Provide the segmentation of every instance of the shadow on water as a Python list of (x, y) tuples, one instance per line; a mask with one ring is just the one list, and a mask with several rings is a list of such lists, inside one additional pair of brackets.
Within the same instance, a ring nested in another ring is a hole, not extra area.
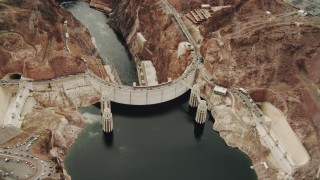
[(192, 107), (188, 105), (188, 110), (187, 112), (190, 117), (191, 117), (193, 118), (189, 119), (189, 122), (193, 123), (194, 127), (194, 136), (196, 140), (200, 140), (202, 136), (204, 131), (205, 123), (204, 124), (200, 124), (195, 121), (196, 114), (197, 110), (197, 107)]
[(114, 30), (116, 37), (123, 46), (125, 48), (125, 52), (126, 51), (131, 63), (134, 63), (135, 64), (134, 58), (133, 57), (126, 42), (126, 40), (123, 35), (119, 32), (115, 30)]
[[(197, 108), (195, 107), (188, 106), (188, 110), (187, 112), (192, 119), (189, 119), (189, 122), (192, 122), (194, 125), (194, 136), (196, 140), (200, 140), (202, 136), (204, 131), (205, 123), (204, 124), (200, 124), (195, 121), (196, 114), (197, 110)], [(208, 115), (207, 121), (209, 121), (213, 123), (214, 125), (215, 120), (213, 116), (212, 116), (210, 111), (207, 111)], [(207, 125), (211, 125), (211, 123), (207, 123)]]
[[(206, 123), (202, 124), (195, 123), (195, 117), (197, 108), (189, 108), (188, 102), (190, 91), (173, 101), (150, 106), (132, 106), (113, 103), (111, 108), (114, 115), (114, 122), (115, 128), (112, 133), (104, 133), (91, 137), (89, 132), (101, 131), (101, 127), (99, 123), (91, 124), (73, 146), (73, 148), (66, 159), (66, 167), (73, 179), (90, 179), (94, 180), (107, 179), (139, 179), (144, 180), (151, 179), (155, 180), (172, 179), (183, 179), (187, 180), (202, 179), (240, 179), (257, 180), (255, 173), (248, 167), (252, 164), (249, 158), (243, 153), (237, 149), (229, 147), (224, 140), (220, 137), (218, 132), (212, 130), (212, 124), (214, 120), (209, 111)], [(100, 110), (95, 107), (89, 107), (89, 113), (96, 114), (100, 114)], [(103, 158), (99, 154), (104, 154)], [(100, 103), (95, 105), (99, 107)], [(198, 166), (199, 162), (202, 166)]]
[[(100, 103), (96, 104), (96, 108), (91, 106), (81, 111), (90, 117), (97, 119), (96, 123), (88, 124), (82, 134), (77, 140), (68, 154), (65, 161), (67, 170), (73, 179), (88, 179), (92, 180), (109, 179), (137, 179), (144, 180), (183, 179), (187, 180), (202, 179), (257, 179), (252, 177), (252, 171), (249, 167), (250, 163), (242, 153), (235, 149), (227, 148), (225, 143), (218, 133), (212, 130), (212, 125), (210, 121), (215, 121), (209, 117), (205, 125), (194, 125), (196, 108), (192, 109), (189, 113), (188, 106), (188, 102), (190, 91), (176, 99), (168, 102), (149, 106), (135, 106), (112, 103), (111, 108), (114, 119), (114, 132), (101, 136), (101, 124), (97, 123), (100, 118)], [(131, 68), (132, 61), (123, 53), (124, 49), (119, 43), (125, 42), (117, 34), (117, 39), (114, 38), (114, 33), (109, 26), (106, 26), (108, 36), (104, 37), (103, 31), (97, 26), (104, 23), (108, 20), (103, 14), (95, 12), (97, 10), (90, 9), (88, 4), (80, 3), (76, 3), (69, 6), (68, 10), (82, 22), (87, 25), (90, 33), (101, 46), (100, 54), (102, 54), (104, 59), (109, 59), (118, 71), (120, 77), (125, 84), (131, 84), (137, 80), (137, 78), (132, 78), (136, 73), (135, 67)], [(98, 132), (94, 137), (91, 132)], [(89, 17), (89, 13), (94, 15)]]
[(114, 138), (113, 131), (109, 133), (103, 133), (102, 136), (103, 134), (103, 139), (106, 146), (108, 147), (112, 147)]
[(194, 120), (194, 136), (196, 140), (200, 140), (202, 136), (204, 131), (205, 123), (203, 124), (196, 123)]
[(93, 105), (99, 109), (101, 109), (101, 103), (99, 102), (94, 104)]
[(208, 111), (208, 115), (209, 115), (208, 121), (211, 121), (214, 125), (215, 121), (215, 120), (213, 116), (210, 111)]
[[(160, 104), (156, 104), (151, 106), (147, 105), (133, 106), (135, 105), (126, 105), (112, 102), (111, 107), (113, 113), (116, 114), (129, 117), (147, 117), (160, 115), (171, 111), (175, 111), (177, 107), (176, 104), (179, 103), (187, 103), (188, 100), (190, 95), (190, 91), (188, 91), (181, 96), (176, 99), (172, 101), (165, 102)], [(187, 118), (188, 122), (193, 124), (194, 126), (194, 137), (196, 140), (200, 140), (203, 134), (205, 126), (205, 124), (200, 124), (196, 123), (195, 119), (197, 110), (197, 107), (191, 107), (188, 103), (185, 107), (184, 111), (188, 114), (190, 118)], [(105, 144), (109, 147), (111, 147), (113, 143), (113, 132), (111, 133), (104, 133), (104, 138)], [(208, 114), (207, 121), (211, 123), (206, 123), (208, 127), (209, 126), (216, 121), (215, 120), (210, 111), (207, 111)], [(99, 102), (95, 104), (94, 105), (94, 106), (100, 109), (101, 107), (101, 103)]]
[[(165, 113), (169, 113), (174, 111), (178, 108), (177, 104), (185, 103), (188, 99), (190, 94), (190, 90), (181, 96), (173, 100), (166, 102), (158, 104), (155, 104), (151, 106), (149, 105), (127, 105), (111, 102), (111, 109), (112, 113), (128, 117), (147, 117), (160, 115)], [(93, 105), (97, 107), (97, 108), (101, 108), (101, 106), (100, 102), (97, 103)]]
[(188, 119), (190, 123), (195, 123), (195, 118), (197, 110), (197, 107), (191, 107), (188, 103), (188, 109), (186, 113), (192, 118), (190, 118)]

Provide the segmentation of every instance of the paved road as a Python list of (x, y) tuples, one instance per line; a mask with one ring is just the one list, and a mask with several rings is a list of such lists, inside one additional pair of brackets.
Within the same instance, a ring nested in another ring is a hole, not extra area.
[[(256, 128), (260, 136), (269, 148), (274, 156), (281, 169), (285, 171), (286, 173), (291, 174), (293, 171), (293, 164), (289, 160), (284, 149), (281, 147), (276, 137), (273, 137), (269, 130), (262, 124), (260, 123), (264, 121), (259, 121), (261, 122), (256, 122)], [(240, 97), (245, 105), (254, 113), (258, 120), (259, 119), (263, 119), (263, 115), (261, 111), (253, 101), (249, 94), (244, 90), (238, 89), (232, 89), (230, 90), (233, 94), (234, 93)]]
[[(173, 14), (179, 26), (182, 30), (184, 34), (192, 45), (194, 46), (195, 50), (195, 52), (193, 56), (193, 60), (192, 64), (188, 68), (182, 76), (175, 80), (170, 82), (161, 84), (156, 86), (150, 86), (140, 87), (138, 86), (134, 87), (134, 90), (146, 91), (147, 90), (159, 89), (163, 87), (170, 86), (176, 83), (181, 83), (185, 79), (194, 71), (195, 71), (198, 66), (202, 60), (202, 56), (201, 55), (198, 47), (196, 43), (183, 22), (177, 12), (167, 0), (162, 0), (162, 1), (170, 12), (171, 13)], [(47, 84), (53, 81), (62, 80), (66, 82), (75, 80), (73, 78), (78, 76), (85, 77), (89, 77), (101, 85), (106, 86), (112, 88), (122, 89), (133, 90), (133, 87), (129, 86), (124, 86), (111, 83), (108, 82), (97, 76), (88, 70), (86, 72), (57, 78), (53, 79), (43, 80), (0, 80), (0, 84), (18, 84), (23, 82), (24, 81), (28, 82), (32, 82), (34, 86), (41, 85), (49, 85)]]
[(181, 19), (179, 14), (173, 6), (166, 0), (162, 0), (162, 1), (169, 11), (169, 13), (173, 14), (180, 27), (188, 40), (193, 46), (195, 48), (196, 56), (201, 56), (199, 50), (199, 49), (197, 44), (188, 30), (184, 23)]
[(248, 93), (246, 93), (238, 89), (231, 89), (230, 91), (234, 93), (240, 97), (245, 105), (254, 113), (257, 118), (263, 118), (263, 116), (260, 110), (254, 102)]
[(32, 177), (36, 174), (36, 170), (34, 166), (34, 163), (28, 159), (24, 157), (17, 157), (13, 155), (8, 155), (0, 153), (0, 170), (2, 177), (4, 177), (6, 179), (24, 179), (27, 177)]
[[(30, 146), (41, 136), (35, 135), (25, 141), (21, 143), (14, 146), (10, 146), (2, 148), (0, 148), (0, 170), (3, 172), (10, 170), (9, 175), (6, 179), (25, 179), (29, 178), (36, 179), (42, 179), (46, 177), (50, 177), (54, 175), (54, 164), (50, 162), (45, 161), (36, 157), (29, 152)], [(4, 162), (7, 157), (8, 162)], [(14, 172), (11, 176), (11, 172)]]

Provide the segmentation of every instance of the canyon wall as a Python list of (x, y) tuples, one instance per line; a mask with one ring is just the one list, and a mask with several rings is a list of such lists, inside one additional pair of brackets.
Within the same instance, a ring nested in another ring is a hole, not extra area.
[[(242, 87), (248, 90), (253, 98), (257, 102), (269, 102), (281, 110), (287, 118), (290, 125), (304, 145), (311, 157), (311, 161), (306, 166), (299, 168), (294, 177), (298, 179), (312, 179), (316, 176), (316, 171), (320, 163), (320, 110), (319, 67), (320, 61), (318, 53), (320, 49), (319, 48), (320, 29), (315, 16), (301, 17), (296, 12), (297, 10), (279, 0), (267, 1), (250, 0), (237, 6), (233, 6), (233, 11), (223, 15), (221, 18), (215, 16), (203, 23), (199, 25), (200, 32), (203, 37), (201, 50), (202, 54), (205, 58), (205, 68), (216, 84), (227, 87)], [(244, 149), (245, 152), (254, 160), (255, 154)], [(225, 123), (223, 128), (227, 128), (231, 124)], [(234, 146), (241, 147), (241, 144), (235, 142)], [(236, 134), (240, 131), (235, 130), (236, 131), (229, 131)], [(272, 12), (267, 15), (266, 11)], [(250, 139), (246, 142), (250, 143)]]
[[(316, 20), (313, 16), (303, 17), (293, 14), (297, 10), (279, 0), (248, 0), (244, 1), (236, 0), (216, 0), (210, 1), (211, 5), (232, 5), (228, 10), (217, 13), (212, 12), (213, 17), (198, 25), (190, 25), (199, 30), (201, 52), (205, 59), (204, 66), (208, 76), (212, 77), (216, 84), (226, 87), (241, 87), (248, 89), (255, 102), (269, 102), (281, 110), (287, 118), (290, 125), (304, 145), (311, 157), (311, 161), (305, 166), (299, 169), (294, 176), (297, 179), (313, 179), (320, 163), (320, 99), (320, 69), (319, 48), (320, 30)], [(24, 1), (14, 0), (0, 4), (0, 10), (4, 12), (0, 24), (0, 77), (4, 77), (9, 72), (19, 72), (25, 77), (36, 79), (46, 79), (84, 71), (88, 67), (99, 76), (106, 76), (99, 72), (97, 67), (102, 65), (100, 61), (95, 61), (91, 56), (95, 51), (90, 35), (80, 22), (73, 18), (71, 14), (63, 10), (53, 1)], [(139, 1), (127, 0), (113, 0), (113, 12), (109, 23), (117, 32), (123, 35), (133, 56), (137, 60), (151, 60), (156, 68), (159, 83), (167, 81), (169, 77), (174, 79), (180, 76), (191, 61), (188, 56), (177, 57), (177, 51), (179, 43), (185, 40), (174, 19), (168, 12), (161, 1), (143, 0)], [(67, 92), (58, 87), (48, 87), (45, 91), (33, 93), (39, 104), (34, 109), (35, 114), (28, 114), (23, 125), (24, 130), (51, 127), (48, 137), (56, 137), (49, 141), (54, 145), (48, 147), (54, 149), (50, 153), (54, 156), (63, 158), (67, 150), (74, 141), (84, 122), (78, 113), (69, 118), (68, 113), (74, 111), (76, 107), (88, 105), (98, 101), (100, 97), (98, 92), (94, 88), (72, 89)], [(219, 98), (213, 95), (211, 86), (200, 78), (202, 96), (207, 100), (213, 115), (217, 119), (214, 127), (226, 141), (228, 145), (239, 148), (250, 156), (254, 163), (258, 163), (268, 154), (268, 150), (256, 142), (256, 136), (242, 124), (237, 124), (229, 118), (231, 112), (223, 114), (220, 110)], [(194, 0), (187, 4), (182, 0), (169, 0), (182, 14), (208, 1)], [(63, 51), (63, 22), (68, 20), (70, 52)], [(261, 179), (276, 178), (276, 172), (271, 168), (265, 171), (261, 168), (256, 171)], [(139, 31), (147, 41), (143, 44), (136, 38)], [(71, 107), (71, 110), (62, 111), (67, 107)], [(266, 10), (272, 13), (267, 15)], [(86, 64), (81, 57), (87, 60)], [(185, 19), (188, 24), (192, 23)]]
[[(168, 13), (161, 1), (146, 0), (140, 1), (130, 1), (128, 0), (120, 1), (114, 0), (114, 10), (110, 17), (111, 19), (109, 23), (117, 32), (123, 35), (127, 43), (131, 53), (135, 59), (144, 60), (151, 60), (156, 70), (159, 83), (166, 82), (168, 78), (175, 79), (181, 75), (185, 69), (192, 61), (186, 56), (177, 57), (177, 52), (178, 46), (181, 41), (186, 41), (183, 35), (174, 19), (173, 15), (168, 14)], [(138, 31), (142, 34), (146, 40), (146, 43), (142, 47), (137, 38)]]
[[(91, 55), (95, 52), (95, 48), (90, 40), (90, 35), (84, 26), (68, 12), (64, 10), (53, 0), (43, 1), (38, 0), (32, 1), (24, 1), (15, 0), (11, 1), (5, 1), (0, 3), (0, 8), (3, 13), (0, 23), (0, 66), (0, 78), (11, 72), (19, 72), (22, 76), (34, 79), (46, 79), (73, 74), (84, 71), (87, 67), (100, 76), (106, 76), (106, 74), (101, 74), (97, 70), (97, 66), (101, 66), (102, 63), (93, 59)], [(63, 24), (67, 20), (68, 33), (67, 44), (70, 50), (69, 52), (64, 50), (64, 35)], [(86, 58), (86, 64), (81, 57)]]
[[(224, 0), (209, 1), (211, 6), (226, 5), (231, 6), (220, 11), (211, 10), (212, 17), (196, 26), (183, 16), (191, 10), (199, 8), (202, 3), (208, 3), (207, 1), (195, 0), (188, 2), (180, 0), (170, 0), (169, 2), (178, 10), (190, 30), (198, 29), (197, 39), (201, 48), (201, 53), (205, 58), (204, 66), (208, 77), (212, 77), (216, 84), (226, 87), (241, 87), (248, 89), (255, 102), (269, 102), (284, 112), (290, 125), (303, 143), (311, 157), (310, 163), (299, 169), (294, 176), (299, 179), (304, 178), (310, 179), (314, 178), (320, 159), (320, 115), (319, 63), (319, 39), (320, 31), (319, 26), (315, 25), (318, 21), (315, 17), (301, 17), (295, 12), (298, 10), (280, 0), (247, 0), (243, 1), (237, 0), (228, 1)], [(151, 59), (155, 65), (159, 79), (164, 82), (174, 69), (184, 68), (183, 64), (178, 67), (168, 65), (175, 60), (170, 58), (182, 36), (173, 35), (171, 39), (166, 38), (169, 32), (180, 32), (173, 26), (174, 20), (166, 13), (161, 2), (138, 1), (120, 1), (114, 0), (115, 5), (110, 24), (119, 32), (123, 34), (133, 55), (145, 59)], [(269, 152), (254, 144), (251, 132), (244, 133), (246, 137), (243, 143), (238, 141), (240, 135), (248, 129), (244, 128), (233, 128), (232, 121), (219, 121), (214, 127), (231, 146), (238, 147), (248, 154), (255, 163)], [(136, 39), (136, 32), (142, 32), (148, 41), (145, 48), (140, 47)], [(257, 171), (260, 178), (276, 178), (274, 169), (264, 173), (261, 169)], [(210, 104), (214, 104), (208, 94), (202, 93)], [(211, 88), (204, 84), (201, 91)], [(251, 144), (251, 148), (242, 144)]]

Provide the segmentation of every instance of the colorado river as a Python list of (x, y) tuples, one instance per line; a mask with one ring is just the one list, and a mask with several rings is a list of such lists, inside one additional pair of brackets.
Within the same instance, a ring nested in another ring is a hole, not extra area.
[[(94, 122), (86, 126), (75, 143), (72, 147), (65, 160), (66, 169), (73, 179), (78, 180), (85, 180), (118, 179), (125, 180), (130, 179), (151, 180), (177, 179), (192, 180), (199, 179), (203, 180), (208, 179), (226, 180), (237, 179), (253, 180), (257, 178), (255, 171), (250, 168), (251, 162), (249, 158), (243, 153), (240, 150), (228, 147), (218, 133), (213, 130), (213, 119), (207, 121), (204, 126), (194, 125), (194, 109), (191, 114), (188, 107), (188, 102), (189, 92), (172, 101), (161, 104), (149, 106), (131, 106), (112, 103), (112, 110), (114, 121), (114, 129), (113, 136), (110, 135), (106, 136), (102, 133), (100, 122), (101, 118), (99, 107), (94, 106), (78, 109), (83, 115)], [(120, 55), (116, 52), (127, 50), (123, 47), (117, 46), (109, 44), (121, 43), (109, 27), (105, 26), (105, 30), (90, 31), (91, 35), (96, 39), (98, 45), (100, 44), (99, 50), (102, 57), (107, 57), (111, 64), (115, 63), (110, 59), (121, 59)], [(102, 18), (96, 10), (85, 8), (86, 4), (83, 3), (77, 3), (68, 9), (72, 12), (77, 10), (78, 4), (81, 7), (77, 18), (88, 27), (95, 29), (98, 23), (105, 24), (106, 17)], [(125, 72), (130, 71), (136, 71), (127, 57), (127, 64), (122, 67), (126, 70), (118, 70), (119, 74), (123, 81), (132, 81), (132, 77)], [(100, 34), (106, 31), (109, 35), (102, 39)], [(92, 14), (94, 19), (86, 19), (88, 15)], [(90, 27), (86, 24), (86, 21), (93, 23)], [(113, 51), (106, 52), (111, 47)]]
[(72, 13), (74, 17), (87, 27), (92, 37), (94, 37), (100, 55), (107, 64), (112, 64), (118, 72), (121, 79), (124, 85), (132, 85), (135, 81), (138, 85), (138, 79), (135, 64), (123, 43), (117, 35), (107, 23), (108, 19), (105, 14), (89, 7), (88, 3), (78, 2), (68, 2), (67, 5), (66, 10)]

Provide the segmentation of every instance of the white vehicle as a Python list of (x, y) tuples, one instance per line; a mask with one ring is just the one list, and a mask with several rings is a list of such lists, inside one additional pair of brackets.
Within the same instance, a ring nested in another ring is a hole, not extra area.
[(246, 94), (248, 93), (247, 90), (243, 89), (244, 88), (239, 88), (240, 91)]
[(31, 144), (29, 144), (26, 146), (26, 150), (28, 150), (30, 148)]

